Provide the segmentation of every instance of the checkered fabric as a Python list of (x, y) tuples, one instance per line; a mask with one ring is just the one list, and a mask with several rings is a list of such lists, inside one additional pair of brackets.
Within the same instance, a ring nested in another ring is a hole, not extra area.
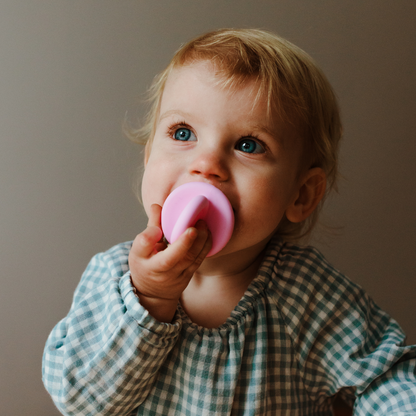
[(302, 248), (273, 239), (270, 244), (258, 274), (225, 324), (216, 329), (205, 329), (191, 322), (179, 305), (173, 324), (163, 324), (152, 318), (133, 294), (127, 260), (131, 243), (122, 244), (94, 257), (87, 268), (75, 293), (70, 312), (53, 330), (46, 344), (43, 362), (43, 382), (63, 415), (158, 415), (236, 415), (332, 415), (332, 399), (338, 392), (355, 401), (355, 415), (416, 415), (416, 347), (405, 346), (403, 333), (397, 323), (377, 307), (363, 291), (325, 261), (319, 252), (310, 247)]

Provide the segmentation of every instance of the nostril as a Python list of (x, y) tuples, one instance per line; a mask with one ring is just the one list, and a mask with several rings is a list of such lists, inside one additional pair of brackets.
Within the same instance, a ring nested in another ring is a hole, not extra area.
[(215, 152), (205, 150), (198, 154), (189, 167), (189, 172), (194, 175), (200, 177), (207, 179), (214, 179), (217, 181), (223, 181), (227, 179), (228, 175), (228, 170), (223, 158)]

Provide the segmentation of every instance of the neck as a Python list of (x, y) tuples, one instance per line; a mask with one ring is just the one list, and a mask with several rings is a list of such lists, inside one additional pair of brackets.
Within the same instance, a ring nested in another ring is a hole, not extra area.
[(268, 239), (258, 243), (254, 246), (241, 250), (230, 253), (227, 252), (227, 248), (224, 249), (224, 253), (221, 252), (211, 257), (205, 259), (197, 271), (194, 276), (198, 276), (202, 278), (207, 277), (219, 277), (230, 278), (240, 276), (251, 269), (253, 265), (261, 262), (265, 248), (269, 240)]
[(225, 322), (241, 299), (251, 282), (255, 277), (263, 257), (265, 243), (254, 249), (239, 251), (234, 253), (221, 255), (205, 259), (200, 267), (191, 280), (188, 286), (182, 294), (181, 302), (183, 308), (194, 323), (209, 328), (217, 327)]

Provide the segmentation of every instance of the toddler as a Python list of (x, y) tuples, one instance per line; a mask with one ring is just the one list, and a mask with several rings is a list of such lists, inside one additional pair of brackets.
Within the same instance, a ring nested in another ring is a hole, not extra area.
[[(43, 358), (43, 382), (63, 415), (332, 415), (334, 398), (341, 396), (360, 415), (416, 415), (416, 347), (405, 346), (405, 336), (397, 323), (375, 305), (363, 290), (330, 265), (316, 249), (294, 245), (311, 231), (325, 195), (336, 185), (338, 144), (342, 133), (338, 105), (329, 82), (306, 53), (280, 37), (262, 30), (219, 30), (201, 36), (180, 48), (165, 71), (155, 80), (152, 89), (153, 104), (145, 126), (134, 134), (145, 147), (145, 169), (142, 184), (142, 201), (149, 220), (148, 227), (131, 242), (118, 245), (93, 257), (77, 287), (68, 316), (56, 325), (48, 339)], [(160, 223), (161, 209), (168, 195), (182, 184), (199, 181), (214, 185), (226, 195), (234, 211), (235, 225), (230, 241), (218, 254), (206, 258), (211, 246), (211, 234), (203, 220), (186, 230), (174, 244), (166, 245)]]

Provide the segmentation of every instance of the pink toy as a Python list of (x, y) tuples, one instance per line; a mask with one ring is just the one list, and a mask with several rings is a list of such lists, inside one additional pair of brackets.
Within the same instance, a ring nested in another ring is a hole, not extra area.
[(226, 196), (217, 188), (209, 184), (202, 182), (191, 182), (180, 186), (173, 191), (166, 199), (162, 209), (161, 220), (162, 229), (165, 236), (169, 243), (175, 242), (184, 231), (188, 228), (194, 226), (199, 219), (203, 219), (206, 223), (212, 235), (212, 247), (207, 256), (212, 256), (221, 250), (228, 242), (232, 234), (234, 226), (234, 214), (230, 203)]

